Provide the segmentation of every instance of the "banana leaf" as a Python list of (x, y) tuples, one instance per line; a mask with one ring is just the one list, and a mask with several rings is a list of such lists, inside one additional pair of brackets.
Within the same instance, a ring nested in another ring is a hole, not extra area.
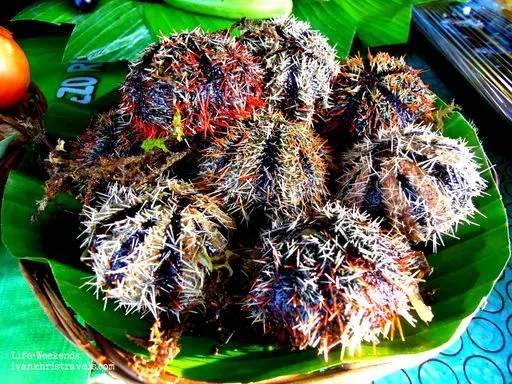
[[(489, 184), (485, 194), (476, 201), (480, 214), (473, 219), (475, 225), (461, 225), (457, 231), (457, 239), (448, 237), (440, 251), (427, 257), (435, 270), (426, 283), (427, 289), (436, 289), (432, 307), (435, 317), (430, 325), (419, 324), (414, 328), (404, 326), (405, 340), (385, 340), (374, 349), (372, 345), (364, 345), (360, 355), (345, 358), (343, 362), (358, 362), (395, 356), (416, 354), (431, 350), (448, 342), (462, 322), (474, 313), (491, 290), (495, 281), (505, 266), (510, 252), (505, 210), (474, 128), (456, 111), (444, 124), (444, 134), (450, 137), (464, 137), (473, 148), (485, 169), (484, 176)], [(83, 285), (91, 275), (79, 262), (80, 251), (76, 238), (79, 231), (76, 212), (80, 211), (80, 204), (68, 195), (61, 195), (34, 224), (30, 221), (38, 202), (43, 196), (42, 181), (14, 170), (7, 181), (3, 198), (1, 235), (7, 249), (14, 257), (49, 263), (64, 300), (80, 319), (122, 348), (137, 354), (144, 353), (127, 336), (143, 336), (149, 333), (149, 321), (134, 314), (127, 316), (108, 302), (104, 311), (104, 301)], [(216, 355), (210, 354), (218, 341), (212, 338), (187, 336), (182, 340), (182, 351), (169, 367), (169, 372), (188, 379), (228, 382), (263, 380), (285, 375), (311, 372), (339, 364), (339, 351), (332, 352), (327, 363), (313, 350), (290, 352), (275, 349), (271, 346), (242, 344), (235, 341), (229, 343)]]
[[(227, 28), (233, 24), (233, 20), (196, 13), (172, 7), (166, 4), (131, 0), (102, 0), (99, 5), (92, 13), (78, 14), (69, 0), (42, 0), (22, 11), (12, 20), (36, 20), (58, 25), (71, 24), (75, 25), (62, 58), (64, 62), (79, 58), (107, 62), (137, 59), (141, 51), (150, 43), (158, 40), (160, 35), (189, 30), (201, 25), (204, 30), (211, 31)], [(387, 45), (406, 42), (408, 38), (413, 5), (428, 3), (434, 0), (294, 0), (293, 14), (300, 19), (309, 21), (313, 27), (324, 33), (336, 47), (341, 58), (347, 56), (356, 35), (365, 46)]]

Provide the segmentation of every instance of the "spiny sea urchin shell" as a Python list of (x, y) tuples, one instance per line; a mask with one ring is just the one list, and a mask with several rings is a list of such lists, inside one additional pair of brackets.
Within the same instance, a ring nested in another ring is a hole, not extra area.
[(306, 123), (289, 122), (279, 114), (269, 114), (267, 115), (257, 115), (230, 129), (226, 138), (216, 140), (205, 152), (201, 172), (202, 178), (216, 188), (218, 194), (223, 197), (230, 213), (241, 213), (247, 221), (253, 210), (262, 210), (270, 217), (293, 215), (311, 208), (316, 204), (322, 204), (327, 191), (325, 184), (327, 173), (327, 159), (325, 143)]
[(91, 265), (95, 273), (95, 279), (90, 283), (105, 294), (106, 299), (111, 298), (128, 312), (134, 311), (149, 312), (157, 319), (160, 313), (170, 313), (179, 319), (180, 313), (192, 310), (203, 303), (203, 287), (208, 274), (226, 262), (227, 238), (229, 231), (234, 228), (234, 223), (217, 205), (213, 199), (198, 193), (192, 185), (175, 179), (169, 179), (155, 186), (145, 186), (138, 189), (111, 184), (106, 193), (102, 195), (95, 207), (86, 206), (84, 210), (85, 242), (88, 253), (83, 260)]
[(310, 24), (291, 17), (283, 19), (277, 19), (270, 21), (242, 21), (239, 26), (242, 33), (239, 40), (244, 45), (260, 60), (265, 71), (265, 89), (270, 107), (274, 107), (283, 112), (286, 117), (304, 120), (310, 124), (314, 112), (317, 107), (328, 108), (332, 80), (338, 71), (338, 65), (334, 48), (330, 46), (326, 38), (318, 32), (311, 29)]
[(129, 74), (121, 90), (121, 110), (131, 117), (131, 126), (145, 138), (168, 137), (179, 141), (199, 133), (203, 137), (215, 134), (215, 130), (222, 130), (240, 119), (250, 116), (256, 109), (264, 104), (261, 98), (262, 71), (246, 48), (237, 42), (226, 32), (222, 32), (206, 34), (198, 28), (191, 32), (178, 34), (162, 38), (161, 42), (148, 47), (140, 61), (131, 65)]
[(381, 337), (392, 337), (396, 328), (401, 333), (400, 316), (413, 325), (417, 322), (410, 312), (411, 304), (425, 322), (432, 320), (431, 309), (424, 304), (419, 294), (418, 285), (425, 274), (430, 270), (422, 253), (411, 250), (406, 239), (401, 234), (381, 230), (378, 221), (370, 221), (369, 216), (353, 208), (346, 208), (338, 202), (331, 202), (324, 207), (315, 218), (303, 217), (263, 234), (263, 243), (260, 260), (256, 261), (260, 266), (251, 290), (244, 304), (255, 323), (263, 323), (264, 332), (277, 336), (279, 342), (287, 344), (299, 349), (314, 347), (327, 358), (327, 352), (340, 345), (342, 358), (346, 348), (351, 356), (363, 342), (378, 343)]
[(364, 136), (373, 137), (382, 129), (396, 128), (401, 129), (406, 127), (409, 123), (422, 122), (429, 122), (435, 109), (434, 104), (436, 97), (423, 82), (419, 76), (420, 71), (412, 68), (406, 64), (404, 58), (395, 58), (384, 52), (380, 52), (375, 55), (369, 53), (366, 61), (360, 56), (350, 57), (341, 65), (341, 69), (334, 83), (333, 90), (333, 107), (330, 111), (327, 121), (331, 129), (348, 129), (351, 135), (359, 138)]
[(447, 234), (452, 235), (458, 223), (467, 222), (477, 211), (472, 199), (482, 194), (486, 184), (485, 180), (481, 177), (475, 155), (462, 139), (452, 139), (431, 131), (427, 127), (415, 125), (405, 129), (400, 132), (385, 132), (375, 140), (365, 139), (356, 145), (344, 155), (345, 173), (339, 181), (341, 189), (340, 196), (345, 204), (358, 206), (367, 211), (374, 217), (386, 218), (387, 223), (413, 241), (432, 241), (435, 249), (438, 242), (442, 242), (442, 235)]
[(73, 160), (87, 164), (95, 161), (103, 157), (125, 157), (136, 153), (141, 150), (140, 146), (141, 142), (132, 130), (128, 127), (128, 123), (123, 115), (117, 110), (112, 109), (107, 112), (96, 115), (91, 121), (87, 130), (73, 143), (71, 152)]

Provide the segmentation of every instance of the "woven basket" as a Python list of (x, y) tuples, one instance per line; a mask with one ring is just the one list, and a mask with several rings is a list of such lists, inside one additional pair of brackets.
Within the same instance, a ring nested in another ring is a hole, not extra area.
[[(83, 326), (77, 321), (73, 311), (65, 304), (50, 269), (47, 264), (22, 260), (18, 263), (22, 274), (26, 280), (49, 319), (65, 337), (98, 364), (113, 366), (113, 370), (107, 371), (111, 376), (129, 383), (144, 383), (148, 381), (138, 376), (132, 366), (134, 355), (118, 347), (89, 326)], [(486, 302), (485, 296), (475, 312), (464, 319), (454, 333), (449, 341), (438, 347), (418, 354), (400, 355), (379, 359), (374, 359), (358, 363), (341, 363), (336, 367), (309, 374), (284, 376), (256, 382), (260, 384), (309, 383), (366, 383), (400, 369), (404, 369), (418, 365), (435, 356), (459, 338), (466, 329), (473, 317)], [(165, 371), (152, 383), (165, 383), (196, 384), (211, 382), (197, 381), (177, 377)], [(496, 184), (499, 185), (496, 170), (491, 168)]]

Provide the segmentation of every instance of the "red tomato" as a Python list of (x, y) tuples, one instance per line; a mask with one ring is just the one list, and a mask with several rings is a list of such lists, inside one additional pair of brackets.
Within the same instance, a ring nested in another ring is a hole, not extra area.
[(30, 70), (27, 58), (23, 51), (13, 39), (12, 34), (6, 29), (0, 26), (0, 110), (12, 107), (22, 100), (30, 84)]

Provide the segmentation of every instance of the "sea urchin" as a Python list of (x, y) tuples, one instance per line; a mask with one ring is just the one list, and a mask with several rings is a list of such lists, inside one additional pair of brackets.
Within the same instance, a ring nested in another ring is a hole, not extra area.
[(247, 221), (252, 211), (257, 210), (264, 211), (269, 217), (290, 216), (311, 209), (316, 203), (321, 205), (327, 192), (325, 184), (327, 173), (327, 159), (325, 143), (320, 137), (316, 135), (311, 127), (301, 122), (289, 122), (279, 114), (257, 115), (230, 129), (226, 137), (215, 141), (205, 152), (205, 159), (202, 165), (201, 177), (211, 186), (215, 187), (218, 194), (224, 198), (226, 206), (231, 213), (241, 213)]
[(205, 34), (199, 28), (189, 33), (183, 33), (165, 37), (158, 43), (149, 46), (139, 61), (131, 65), (129, 74), (121, 90), (121, 102), (120, 107), (123, 113), (130, 116), (131, 125), (144, 139), (166, 137), (179, 141), (198, 134), (204, 137), (215, 134), (216, 130), (222, 130), (240, 119), (248, 117), (259, 107), (263, 106), (262, 95), (262, 71), (249, 51), (226, 32)]
[(375, 218), (384, 218), (387, 223), (413, 241), (432, 241), (435, 249), (438, 242), (442, 242), (442, 234), (453, 234), (455, 225), (466, 221), (478, 211), (471, 200), (482, 194), (486, 184), (479, 171), (479, 166), (472, 151), (462, 139), (452, 139), (431, 131), (428, 127), (415, 125), (398, 132), (386, 131), (373, 140), (365, 139), (344, 154), (345, 171), (340, 180), (340, 197), (345, 204), (359, 207), (367, 211)]
[(169, 179), (154, 186), (145, 186), (137, 189), (111, 184), (94, 207), (86, 206), (84, 210), (85, 242), (87, 254), (83, 260), (92, 266), (95, 276), (91, 284), (104, 293), (106, 299), (111, 298), (120, 306), (129, 311), (150, 312), (155, 319), (161, 319), (160, 315), (168, 313), (179, 319), (180, 314), (194, 309), (203, 302), (203, 287), (208, 274), (225, 263), (228, 233), (234, 226), (233, 222), (216, 204), (214, 200), (198, 193), (192, 185), (175, 179)]
[(338, 70), (338, 65), (334, 48), (330, 46), (326, 38), (318, 32), (312, 29), (309, 23), (290, 18), (261, 21), (252, 21), (244, 20), (238, 25), (241, 32), (239, 40), (253, 55), (259, 59), (264, 70), (265, 86), (269, 107), (281, 111), (287, 118), (298, 119), (311, 123), (313, 114), (317, 108), (328, 108), (332, 81)]
[(304, 217), (263, 234), (263, 244), (255, 281), (244, 305), (256, 323), (263, 323), (264, 332), (277, 336), (279, 342), (301, 349), (314, 346), (327, 358), (327, 352), (340, 345), (342, 358), (347, 348), (350, 355), (360, 348), (362, 342), (378, 343), (381, 337), (393, 337), (396, 328), (403, 338), (399, 317), (414, 325), (416, 321), (410, 311), (411, 304), (426, 323), (432, 319), (431, 309), (424, 304), (419, 294), (418, 284), (429, 268), (422, 253), (411, 250), (405, 238), (401, 234), (381, 230), (378, 223), (354, 208), (345, 208), (338, 202), (331, 202), (324, 207), (316, 217), (308, 219)]
[(422, 122), (428, 123), (433, 117), (435, 96), (423, 82), (419, 76), (420, 71), (412, 68), (406, 64), (404, 58), (395, 58), (384, 52), (380, 52), (375, 55), (369, 54), (366, 61), (360, 56), (349, 57), (342, 65), (333, 87), (333, 106), (326, 119), (330, 128), (335, 130), (339, 129), (348, 130), (353, 137), (360, 138), (364, 136), (375, 137), (381, 129), (402, 129), (411, 123)]

